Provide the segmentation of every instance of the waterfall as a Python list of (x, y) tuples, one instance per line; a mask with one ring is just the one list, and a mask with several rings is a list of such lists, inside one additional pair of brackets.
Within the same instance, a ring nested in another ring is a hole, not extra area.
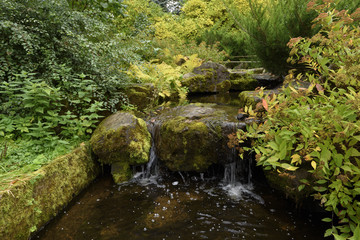
[(236, 162), (231, 162), (233, 163), (226, 164), (224, 170), (224, 174), (223, 183), (226, 184), (234, 185), (236, 182)]
[(157, 184), (157, 179), (159, 175), (158, 159), (157, 156), (156, 152), (155, 139), (157, 138), (159, 129), (159, 124), (155, 122), (151, 122), (149, 123), (148, 124), (148, 129), (151, 135), (151, 146), (149, 156), (149, 160), (147, 164), (141, 166), (141, 170), (139, 173), (138, 168), (139, 167), (133, 167), (133, 181), (137, 181), (143, 185), (153, 184)]

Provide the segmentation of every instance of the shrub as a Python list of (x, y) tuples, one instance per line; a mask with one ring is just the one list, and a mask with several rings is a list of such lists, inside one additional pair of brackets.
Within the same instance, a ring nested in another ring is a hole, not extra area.
[[(290, 85), (277, 95), (266, 96), (262, 95), (262, 106), (267, 112), (265, 122), (247, 127), (247, 132), (240, 130), (237, 135), (241, 143), (254, 137), (253, 145), (256, 156), (257, 164), (262, 166), (267, 170), (288, 174), (300, 168), (307, 170), (311, 174), (313, 179), (302, 179), (299, 188), (299, 192), (306, 186), (313, 188), (313, 195), (326, 210), (334, 213), (333, 217), (322, 219), (326, 222), (333, 222), (333, 226), (325, 232), (325, 236), (333, 235), (337, 239), (360, 239), (360, 190), (359, 186), (360, 172), (360, 95), (358, 91), (359, 44), (348, 44), (355, 40), (359, 30), (358, 24), (353, 22), (359, 17), (360, 7), (351, 16), (345, 11), (336, 11), (336, 5), (328, 0), (320, 3), (311, 0), (308, 6), (313, 9), (317, 10), (319, 14), (315, 21), (321, 28), (318, 34), (310, 38), (302, 38), (292, 39), (288, 44), (291, 48), (292, 57), (288, 61), (306, 63), (310, 71), (306, 75), (300, 74), (295, 79), (309, 80), (311, 84), (308, 89), (295, 89)], [(293, 80), (294, 76), (290, 73), (286, 80)], [(250, 114), (255, 115), (253, 109), (247, 109)]]

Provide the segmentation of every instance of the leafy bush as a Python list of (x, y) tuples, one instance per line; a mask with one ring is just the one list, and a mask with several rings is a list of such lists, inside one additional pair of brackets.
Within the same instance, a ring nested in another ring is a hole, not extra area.
[(242, 56), (251, 54), (246, 44), (246, 37), (244, 34), (240, 34), (236, 31), (231, 26), (219, 25), (218, 22), (215, 26), (208, 30), (206, 30), (196, 39), (198, 43), (203, 41), (207, 43), (205, 44), (211, 45), (219, 43), (219, 50), (224, 50), (228, 55), (233, 56)]
[[(156, 94), (163, 98), (178, 98), (182, 100), (186, 98), (187, 93), (187, 89), (181, 85), (181, 78), (183, 74), (190, 72), (196, 67), (200, 66), (202, 62), (197, 56), (198, 55), (194, 54), (187, 59), (181, 66), (175, 66), (170, 65), (164, 62), (158, 64), (154, 63), (144, 63), (141, 65), (132, 65), (128, 72), (129, 75), (135, 80), (142, 83), (153, 83), (156, 89)], [(173, 61), (179, 58), (184, 59), (187, 57), (181, 55), (173, 57)]]
[[(4, 0), (0, 4), (0, 33), (1, 39), (0, 46), (3, 53), (0, 57), (0, 81), (8, 81), (13, 76), (22, 72), (36, 73), (39, 78), (45, 79), (49, 86), (56, 88), (64, 82), (70, 82), (80, 74), (84, 74), (95, 82), (98, 87), (96, 97), (105, 103), (105, 107), (112, 110), (117, 103), (123, 101), (123, 97), (118, 92), (127, 82), (126, 74), (121, 71), (129, 67), (129, 62), (141, 60), (144, 52), (150, 52), (151, 46), (141, 39), (135, 41), (133, 37), (124, 35), (112, 23), (114, 16), (108, 12), (102, 12), (95, 7), (82, 12), (71, 9), (66, 0), (54, 1), (56, 0), (44, 1), (39, 0), (31, 1), (18, 0), (14, 1)], [(75, 89), (81, 92), (82, 89)]]
[(208, 45), (204, 42), (197, 44), (195, 40), (187, 42), (181, 42), (168, 40), (155, 40), (155, 46), (157, 46), (161, 49), (158, 53), (157, 57), (160, 61), (164, 61), (168, 64), (173, 65), (174, 63), (173, 58), (178, 55), (191, 56), (195, 54), (201, 59), (205, 61), (221, 62), (229, 55), (224, 51), (219, 51), (219, 42), (212, 45)]
[[(310, 38), (302, 38), (292, 39), (289, 43), (293, 57), (288, 61), (306, 63), (310, 71), (306, 75), (300, 74), (296, 78), (312, 82), (308, 89), (295, 89), (290, 85), (277, 95), (264, 96), (260, 94), (263, 99), (262, 106), (266, 111), (266, 121), (261, 124), (253, 124), (247, 128), (247, 132), (239, 130), (238, 137), (241, 142), (254, 138), (253, 145), (256, 155), (257, 163), (267, 170), (288, 174), (300, 168), (305, 169), (312, 175), (312, 179), (303, 179), (299, 191), (306, 186), (313, 188), (314, 196), (325, 209), (334, 213), (333, 218), (324, 218), (325, 222), (333, 222), (334, 226), (326, 231), (325, 236), (333, 235), (337, 239), (360, 239), (360, 187), (359, 183), (360, 175), (360, 95), (358, 91), (359, 44), (353, 44), (360, 29), (358, 24), (353, 22), (359, 17), (360, 7), (351, 16), (345, 11), (337, 11), (333, 2), (328, 0), (320, 3), (311, 0), (308, 6), (313, 9), (317, 10), (319, 14), (315, 21), (321, 28), (320, 33)], [(290, 73), (286, 80), (294, 80), (294, 75)], [(252, 109), (248, 109), (249, 114), (257, 115)]]
[(99, 115), (104, 109), (114, 111), (116, 106), (120, 103), (126, 103), (126, 97), (121, 93), (121, 89), (130, 81), (127, 75), (124, 71), (130, 66), (130, 62), (137, 62), (147, 57), (154, 56), (155, 52), (150, 40), (138, 37), (134, 41), (135, 35), (127, 35), (118, 29), (114, 21), (124, 19), (123, 12), (125, 7), (121, 1), (95, 0), (91, 1), (53, 0), (46, 1), (38, 0), (31, 1), (21, 0), (0, 0), (0, 85), (0, 150), (12, 145), (6, 153), (1, 155), (2, 168), (5, 172), (14, 170), (16, 166), (20, 168), (36, 160), (38, 155), (54, 156), (51, 152), (64, 152), (59, 148), (69, 150), (70, 147), (86, 140), (100, 117)]
[(288, 62), (294, 63), (297, 62), (304, 64), (309, 71), (308, 76), (313, 82), (315, 79), (325, 86), (344, 88), (350, 86), (358, 90), (360, 87), (360, 53), (360, 29), (359, 27), (360, 13), (359, 9), (354, 12), (350, 15), (348, 11), (344, 10), (341, 11), (335, 10), (333, 4), (330, 2), (321, 5), (317, 5), (312, 1), (307, 5), (317, 11), (319, 15), (314, 20), (314, 26), (321, 26), (321, 30), (316, 34), (310, 38), (297, 38), (291, 39), (288, 46), (292, 48)]
[(289, 51), (286, 45), (290, 38), (297, 36), (310, 36), (314, 33), (311, 29), (311, 21), (315, 16), (313, 12), (306, 12), (306, 6), (307, 0), (295, 1), (297, 0), (284, 1), (270, 0), (265, 2), (263, 1), (252, 1), (248, 0), (250, 11), (246, 12), (232, 11), (236, 19), (235, 21), (242, 32), (240, 34), (246, 33), (248, 38), (247, 45), (258, 57), (265, 68), (273, 73), (280, 74), (286, 73), (289, 68), (286, 62), (289, 52)]

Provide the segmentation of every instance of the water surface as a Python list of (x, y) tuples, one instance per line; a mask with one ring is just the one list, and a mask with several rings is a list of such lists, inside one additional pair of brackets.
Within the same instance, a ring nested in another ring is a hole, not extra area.
[(295, 211), (290, 203), (279, 197), (266, 186), (258, 183), (248, 184), (241, 184), (237, 182), (229, 184), (215, 178), (204, 179), (204, 175), (200, 175), (186, 178), (165, 177), (161, 178), (139, 179), (117, 186), (108, 175), (99, 179), (83, 193), (59, 216), (34, 237), (34, 239), (79, 240), (105, 240), (116, 239), (120, 240), (161, 239), (247, 239), (251, 240), (272, 239), (280, 240), (299, 239), (323, 239), (323, 233), (326, 228), (318, 218), (302, 211)]

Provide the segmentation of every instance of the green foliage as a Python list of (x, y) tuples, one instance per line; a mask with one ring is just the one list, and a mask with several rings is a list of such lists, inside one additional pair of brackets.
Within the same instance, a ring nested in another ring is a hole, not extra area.
[(247, 33), (248, 39), (247, 45), (258, 57), (265, 68), (271, 72), (278, 74), (286, 73), (289, 68), (286, 62), (289, 52), (289, 51), (286, 45), (291, 37), (300, 36), (310, 36), (314, 33), (311, 28), (311, 20), (315, 17), (314, 12), (306, 12), (306, 4), (308, 0), (294, 0), (284, 1), (270, 0), (264, 3), (263, 1), (252, 1), (248, 0), (250, 11), (244, 14), (243, 12), (233, 11), (238, 26), (242, 32), (241, 34)]
[(219, 50), (224, 50), (228, 55), (233, 56), (242, 56), (247, 55), (251, 53), (246, 45), (246, 36), (235, 31), (234, 31), (233, 27), (220, 24), (217, 23), (213, 28), (207, 29), (197, 38), (197, 42), (205, 42), (209, 45), (219, 44)]
[[(98, 86), (96, 97), (105, 103), (104, 106), (112, 111), (118, 103), (124, 102), (124, 97), (119, 94), (119, 90), (127, 83), (126, 75), (121, 71), (128, 67), (130, 62), (142, 60), (144, 52), (154, 54), (150, 43), (142, 39), (134, 40), (133, 36), (128, 36), (119, 31), (112, 22), (114, 18), (113, 14), (101, 11), (95, 6), (86, 11), (78, 11), (71, 9), (66, 0), (34, 1), (14, 1), (2, 0), (0, 4), (0, 48), (2, 53), (0, 57), (0, 81), (8, 81), (15, 74), (23, 72), (37, 73), (37, 77), (44, 79), (49, 86), (56, 88), (64, 82), (70, 82), (80, 74), (84, 74)], [(101, 1), (93, 1), (95, 5)]]
[(291, 49), (291, 57), (287, 60), (292, 63), (299, 62), (305, 65), (309, 71), (308, 75), (309, 79), (318, 79), (318, 82), (326, 86), (334, 86), (342, 88), (350, 86), (356, 89), (360, 89), (360, 83), (359, 79), (360, 75), (360, 31), (359, 24), (360, 14), (360, 9), (350, 15), (348, 11), (339, 11), (335, 9), (331, 2), (320, 5), (315, 5), (312, 1), (308, 4), (317, 11), (319, 15), (314, 21), (314, 26), (321, 26), (321, 30), (316, 34), (310, 38), (295, 38), (290, 41), (288, 45)]
[(159, 64), (153, 63), (144, 63), (140, 65), (132, 65), (128, 72), (129, 75), (135, 80), (142, 83), (153, 83), (156, 89), (156, 94), (163, 98), (179, 98), (183, 100), (186, 98), (187, 93), (187, 89), (181, 85), (181, 80), (182, 74), (190, 72), (196, 67), (200, 66), (202, 62), (196, 54), (189, 57), (185, 61), (185, 57), (181, 55), (176, 56), (173, 60), (184, 59), (184, 63), (180, 66), (173, 66), (163, 62)]
[(204, 42), (197, 44), (195, 40), (187, 42), (181, 42), (169, 40), (166, 40), (156, 40), (155, 45), (161, 48), (156, 57), (161, 61), (163, 61), (170, 65), (174, 65), (174, 56), (180, 55), (187, 56), (191, 56), (195, 54), (204, 61), (208, 61), (219, 62), (223, 61), (228, 55), (225, 51), (219, 51), (219, 42), (212, 45), (208, 45)]
[(92, 10), (104, 12), (108, 12), (116, 16), (120, 15), (124, 15), (124, 11), (126, 7), (127, 6), (123, 4), (124, 0), (67, 0), (68, 3), (71, 8), (75, 10), (82, 11), (92, 11)]
[[(295, 171), (299, 168), (307, 169), (314, 179), (304, 179), (299, 188), (300, 192), (306, 185), (313, 187), (315, 197), (325, 209), (334, 213), (334, 217), (323, 219), (327, 222), (333, 222), (334, 226), (326, 231), (325, 236), (333, 235), (337, 239), (358, 239), (360, 235), (360, 192), (359, 188), (360, 172), (360, 95), (358, 91), (359, 44), (355, 42), (358, 37), (359, 25), (354, 22), (359, 16), (360, 9), (356, 10), (351, 16), (345, 11), (339, 12), (335, 9), (336, 5), (329, 1), (318, 4), (311, 0), (309, 7), (316, 9), (319, 14), (315, 21), (321, 28), (318, 34), (311, 38), (302, 38), (292, 39), (289, 43), (293, 57), (288, 60), (294, 62), (306, 63), (311, 71), (305, 77), (300, 73), (295, 80), (306, 79), (312, 83), (308, 89), (295, 89), (291, 84), (278, 95), (265, 96), (260, 92), (263, 107), (267, 113), (265, 121), (259, 125), (255, 123), (247, 127), (247, 132), (239, 130), (238, 137), (240, 142), (255, 138), (253, 142), (257, 163), (267, 170), (275, 170), (279, 172), (290, 172)], [(287, 76), (287, 80), (294, 81), (292, 72)], [(250, 108), (249, 113), (255, 114)]]

